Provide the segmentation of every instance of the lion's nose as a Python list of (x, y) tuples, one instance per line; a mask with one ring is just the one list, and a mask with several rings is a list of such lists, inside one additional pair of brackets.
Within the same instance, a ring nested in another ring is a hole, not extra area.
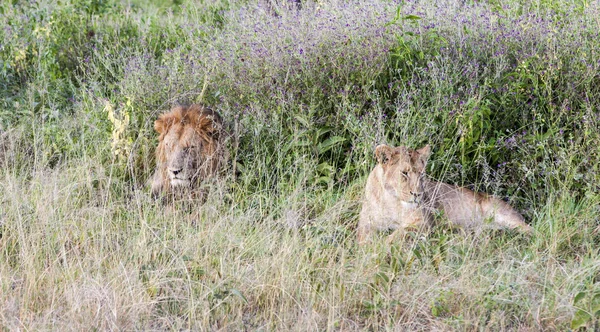
[(170, 168), (169, 171), (175, 176), (181, 172), (182, 170), (182, 168), (174, 169)]

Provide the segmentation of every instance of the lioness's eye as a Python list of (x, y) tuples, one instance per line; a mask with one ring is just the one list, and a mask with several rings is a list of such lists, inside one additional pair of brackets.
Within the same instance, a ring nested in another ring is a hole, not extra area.
[(402, 173), (403, 176), (408, 177), (408, 172), (404, 171)]

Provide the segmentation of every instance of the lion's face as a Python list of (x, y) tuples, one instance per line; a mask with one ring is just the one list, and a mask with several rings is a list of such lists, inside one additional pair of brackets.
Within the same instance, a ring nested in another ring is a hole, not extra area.
[(165, 148), (166, 166), (166, 170), (172, 187), (188, 186), (193, 182), (197, 181), (202, 170), (207, 168), (210, 164), (210, 160), (214, 152), (212, 148), (214, 144), (202, 138), (193, 127), (180, 124), (178, 124), (171, 127), (169, 131), (164, 137), (163, 142)]
[(206, 177), (214, 174), (217, 170), (221, 161), (219, 133), (222, 124), (220, 116), (216, 113), (197, 105), (193, 105), (189, 107), (179, 107), (166, 114), (161, 115), (155, 123), (155, 129), (160, 134), (157, 152), (158, 165), (160, 174), (153, 185), (154, 192), (168, 188), (182, 188), (195, 186)]
[(392, 147), (385, 145), (379, 145), (375, 152), (378, 163), (383, 167), (383, 187), (386, 192), (401, 201), (410, 204), (417, 204), (421, 202), (423, 195), (423, 178), (425, 174), (426, 163), (430, 153), (430, 149), (429, 145), (417, 150), (410, 149), (403, 146), (396, 147)]

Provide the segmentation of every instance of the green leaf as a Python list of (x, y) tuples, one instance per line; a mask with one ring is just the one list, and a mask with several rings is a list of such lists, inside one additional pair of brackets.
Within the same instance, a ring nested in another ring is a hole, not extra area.
[(297, 115), (293, 117), (305, 127), (308, 128), (310, 128), (310, 122), (306, 119), (300, 116), (301, 115)]
[(338, 144), (347, 140), (343, 137), (339, 136), (333, 136), (320, 143), (318, 146), (318, 149), (319, 153), (324, 153), (328, 151)]
[(334, 172), (335, 171), (334, 167), (330, 165), (326, 162), (323, 162), (317, 166), (317, 171), (321, 174), (331, 176)]
[(577, 329), (587, 324), (590, 319), (591, 319), (591, 315), (588, 313), (582, 310), (578, 310), (575, 314), (573, 319), (571, 322), (571, 329)]
[(376, 281), (383, 283), (389, 283), (389, 277), (383, 272), (378, 272), (375, 276)]
[(296, 147), (304, 147), (312, 145), (310, 141), (309, 140), (301, 139), (303, 140), (298, 140), (293, 142), (293, 146)]
[(399, 20), (401, 16), (402, 7), (401, 5), (396, 7), (396, 13), (394, 19), (393, 19), (385, 24), (385, 26), (390, 26), (388, 25), (396, 24), (398, 20)]
[(419, 247), (417, 247), (412, 251), (414, 255), (415, 255), (417, 259), (422, 260), (422, 255)]
[(199, 266), (197, 266), (190, 269), (190, 274), (194, 279), (198, 279), (206, 275), (206, 271), (201, 267)]
[(317, 129), (317, 138), (320, 137), (325, 134), (331, 132), (334, 128), (329, 126), (325, 126)]
[(597, 317), (600, 312), (600, 292), (599, 294), (595, 294), (592, 300), (591, 305), (592, 311)]
[(315, 184), (317, 184), (317, 185), (322, 183), (325, 184), (329, 184), (332, 180), (332, 178), (328, 176), (321, 176), (316, 179)]
[(587, 293), (585, 292), (579, 292), (579, 293), (575, 295), (573, 302), (574, 305), (576, 305), (581, 302), (582, 299), (584, 299)]
[(240, 173), (244, 173), (246, 170), (246, 169), (242, 163), (236, 161), (236, 168)]
[(367, 311), (373, 311), (378, 310), (377, 305), (372, 302), (367, 300), (363, 300), (362, 303), (363, 308)]
[(230, 289), (230, 293), (240, 298), (247, 304), (248, 304), (248, 302), (244, 295), (239, 290), (235, 289)]
[(402, 18), (405, 20), (411, 20), (413, 21), (422, 19), (422, 18), (416, 15), (414, 15), (410, 14), (412, 15), (407, 15)]

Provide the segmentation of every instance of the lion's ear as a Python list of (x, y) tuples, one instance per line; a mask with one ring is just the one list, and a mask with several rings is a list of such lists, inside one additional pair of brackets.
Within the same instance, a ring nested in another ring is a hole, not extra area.
[(195, 120), (196, 122), (196, 126), (195, 128), (198, 132), (208, 136), (212, 138), (217, 138), (218, 134), (218, 124), (214, 122), (212, 117), (202, 114), (199, 118)]
[(161, 115), (154, 123), (154, 127), (155, 131), (161, 135), (161, 137), (168, 132), (168, 131), (174, 122), (173, 118), (167, 115)]
[(383, 145), (378, 145), (375, 150), (375, 155), (377, 160), (379, 164), (387, 164), (390, 160), (393, 154), (393, 149), (389, 146), (382, 144)]

